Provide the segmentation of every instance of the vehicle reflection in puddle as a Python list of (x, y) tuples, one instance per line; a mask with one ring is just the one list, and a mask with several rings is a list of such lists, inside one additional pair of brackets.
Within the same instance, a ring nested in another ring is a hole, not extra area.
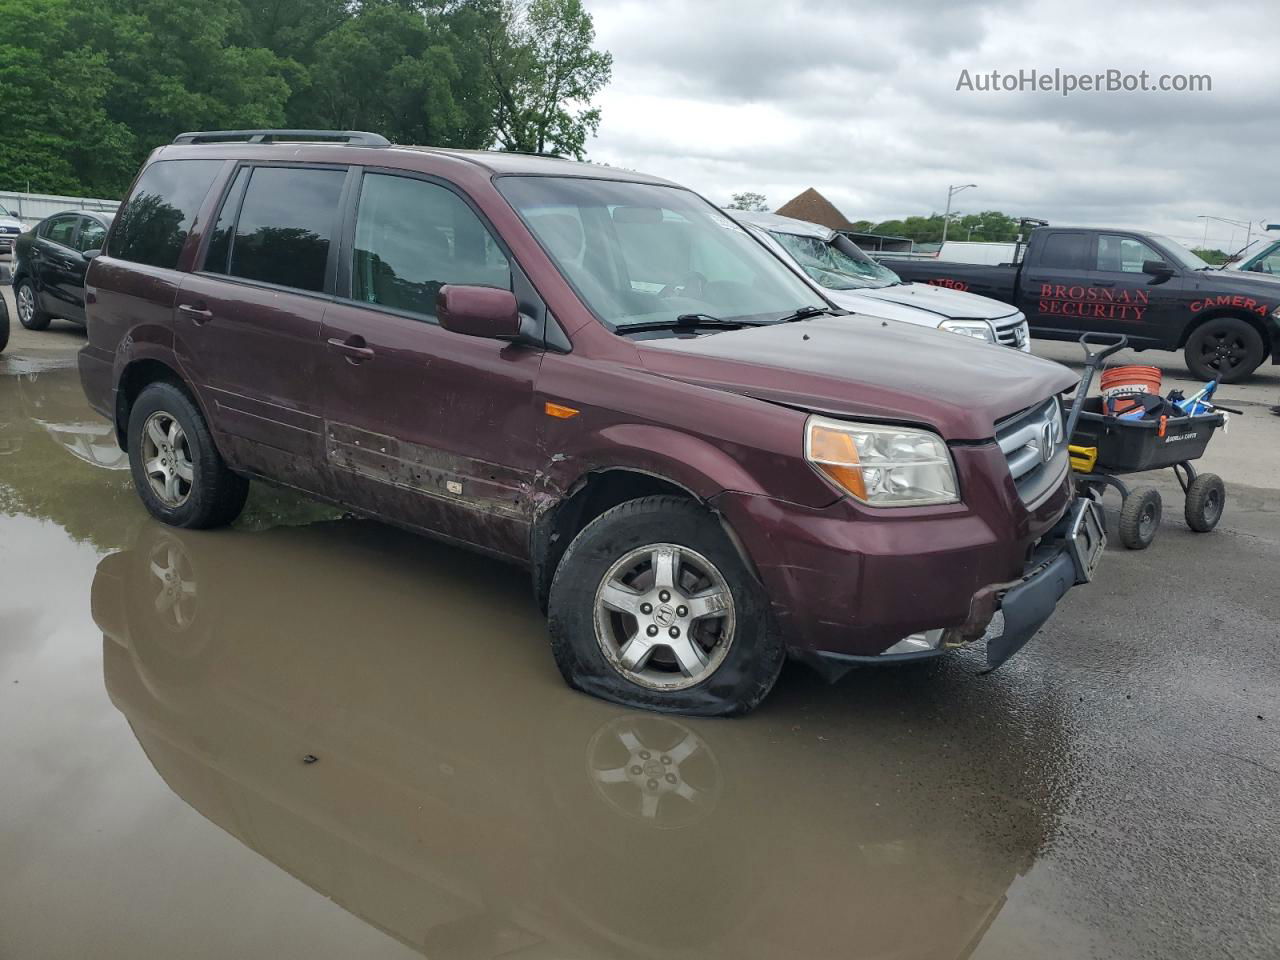
[(350, 912), (430, 957), (659, 957), (967, 957), (1001, 909), (1009, 887), (1034, 861), (1055, 827), (1060, 734), (1051, 704), (1037, 703), (1030, 734), (1024, 705), (1004, 700), (1000, 685), (963, 683), (944, 668), (857, 674), (834, 688), (789, 669), (767, 708), (746, 719), (711, 721), (634, 713), (573, 693), (561, 683), (546, 647), (545, 626), (520, 571), (375, 524), (342, 520), (260, 532), (184, 532), (146, 523), (131, 548), (103, 558), (92, 586), (93, 617), (102, 630), (106, 690), (168, 788), (223, 830)]

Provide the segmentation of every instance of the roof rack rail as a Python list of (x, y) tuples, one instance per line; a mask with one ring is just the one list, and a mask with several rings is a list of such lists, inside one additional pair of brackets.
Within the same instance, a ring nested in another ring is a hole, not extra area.
[(314, 141), (331, 141), (354, 145), (378, 147), (389, 147), (391, 142), (380, 134), (361, 131), (344, 131), (305, 129), (259, 129), (253, 130), (199, 131), (181, 133), (172, 140), (173, 144), (202, 144), (236, 142), (261, 143), (266, 144), (279, 142)]

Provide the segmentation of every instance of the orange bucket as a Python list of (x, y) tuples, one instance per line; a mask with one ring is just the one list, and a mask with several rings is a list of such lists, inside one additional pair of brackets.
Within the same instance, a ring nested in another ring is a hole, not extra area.
[(1141, 394), (1150, 394), (1159, 395), (1162, 381), (1162, 372), (1159, 367), (1139, 365), (1128, 365), (1108, 369), (1102, 373), (1100, 383), (1106, 412), (1112, 415), (1120, 415), (1135, 409), (1139, 404), (1126, 399)]

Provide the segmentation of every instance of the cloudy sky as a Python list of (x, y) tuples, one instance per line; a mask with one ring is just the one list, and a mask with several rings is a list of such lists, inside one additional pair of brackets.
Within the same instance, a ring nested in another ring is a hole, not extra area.
[[(948, 184), (978, 183), (956, 198), (956, 210), (995, 209), (1067, 223), (1152, 227), (1198, 245), (1204, 236), (1203, 213), (1238, 220), (1280, 222), (1280, 9), (1270, 0), (1232, 7), (1203, 0), (1036, 3), (954, 0), (760, 2), (756, 0), (584, 0), (595, 19), (598, 44), (614, 53), (614, 80), (599, 100), (604, 118), (590, 157), (681, 181), (720, 203), (739, 190), (758, 190), (775, 206), (812, 185), (851, 218), (877, 220), (942, 210)], [(1131, 73), (1211, 75), (1213, 91), (1203, 93), (957, 92), (960, 73), (1031, 70), (1093, 73), (1114, 69)], [(1212, 222), (1209, 246), (1243, 245), (1244, 230)]]

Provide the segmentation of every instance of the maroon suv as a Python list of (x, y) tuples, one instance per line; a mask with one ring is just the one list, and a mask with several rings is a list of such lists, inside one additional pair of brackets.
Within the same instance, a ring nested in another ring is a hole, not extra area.
[[(234, 520), (251, 476), (525, 565), (549, 617), (552, 653), (569, 684), (607, 699), (664, 710), (711, 714), (750, 710), (770, 689), (788, 652), (835, 677), (853, 665), (925, 658), (987, 635), (987, 662), (997, 666), (1034, 634), (1069, 587), (1089, 579), (1104, 541), (1094, 507), (1072, 495), (1060, 396), (1076, 379), (1055, 363), (903, 324), (841, 314), (710, 203), (680, 186), (629, 172), (541, 157), (392, 146), (376, 134), (254, 131), (183, 135), (151, 154), (87, 277), (88, 342), (79, 359), (88, 400), (115, 424), (140, 496), (155, 517), (179, 527), (214, 527)], [(1002, 609), (1003, 632), (987, 628)]]

